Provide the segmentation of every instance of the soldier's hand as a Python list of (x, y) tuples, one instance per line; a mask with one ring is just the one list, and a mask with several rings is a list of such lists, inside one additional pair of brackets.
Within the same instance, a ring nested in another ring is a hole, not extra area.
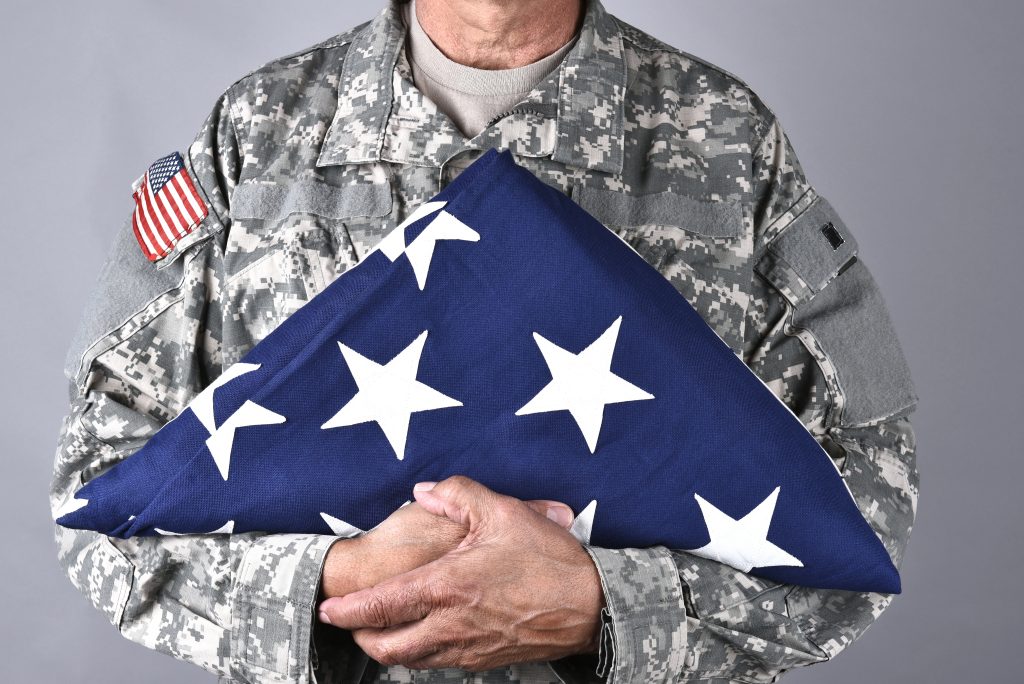
[(514, 663), (543, 661), (596, 650), (604, 599), (597, 568), (581, 544), (567, 531), (572, 519), (571, 509), (560, 505), (548, 508), (555, 522), (524, 502), (494, 492), (468, 478), (454, 477), (415, 492), (417, 502), (425, 509), (468, 530), (456, 548), (428, 564), (367, 589), (321, 602), (320, 620), (352, 630), (354, 639), (367, 654), (382, 664), (398, 664), (417, 669), (450, 667), (480, 671)]
[[(374, 529), (358, 537), (338, 540), (329, 550), (322, 576), (322, 588), (325, 597), (335, 597), (373, 586), (383, 581), (429, 563), (456, 548), (464, 539), (469, 529), (466, 525), (429, 512), (415, 502), (400, 508)], [(543, 515), (552, 506), (568, 510), (562, 503), (538, 500), (524, 503)], [(571, 510), (568, 515), (571, 525)]]

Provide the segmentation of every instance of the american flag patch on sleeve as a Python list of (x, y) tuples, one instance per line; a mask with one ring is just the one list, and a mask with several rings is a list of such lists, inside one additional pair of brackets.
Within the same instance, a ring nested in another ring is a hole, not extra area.
[(153, 163), (142, 177), (133, 184), (135, 208), (132, 220), (134, 232), (146, 257), (151, 261), (155, 261), (167, 255), (178, 241), (190, 233), (208, 214), (208, 208), (185, 169), (181, 153), (174, 152)]

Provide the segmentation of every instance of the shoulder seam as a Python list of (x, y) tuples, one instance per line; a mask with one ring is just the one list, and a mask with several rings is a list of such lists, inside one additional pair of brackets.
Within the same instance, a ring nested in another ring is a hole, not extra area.
[(750, 92), (754, 92), (748, 82), (736, 74), (727, 70), (720, 66), (698, 56), (666, 43), (652, 36), (612, 15), (614, 20), (620, 28), (626, 27), (648, 36), (656, 44), (652, 45), (644, 45), (627, 35), (622, 34), (623, 40), (639, 50), (647, 52), (664, 52), (677, 54), (722, 74), (733, 80)]
[[(727, 78), (743, 89), (746, 94), (747, 107), (751, 116), (756, 117), (759, 106), (764, 108), (766, 116), (766, 131), (777, 119), (774, 110), (769, 106), (746, 80), (738, 75), (706, 59), (668, 44), (633, 26), (615, 16), (611, 15), (620, 29), (623, 41), (638, 50), (649, 53), (658, 52), (674, 54), (703, 66)], [(639, 43), (636, 38), (627, 34), (622, 28), (628, 29), (649, 38), (652, 43), (648, 44)], [(754, 142), (755, 151), (763, 145), (764, 139), (759, 137)]]
[(767, 139), (768, 132), (777, 121), (777, 115), (765, 103), (764, 106), (769, 116), (765, 120), (765, 132), (761, 136), (751, 154), (752, 157), (756, 158)]
[(280, 62), (321, 50), (343, 47), (350, 44), (371, 22), (367, 21), (354, 27), (348, 31), (311, 46), (274, 58), (251, 70), (238, 78), (224, 89), (225, 94), (240, 83), (257, 73)]

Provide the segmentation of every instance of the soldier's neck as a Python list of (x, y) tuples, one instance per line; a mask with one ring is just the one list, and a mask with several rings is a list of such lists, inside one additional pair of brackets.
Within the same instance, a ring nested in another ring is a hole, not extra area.
[(511, 69), (532, 63), (556, 51), (574, 35), (583, 13), (584, 0), (417, 0), (415, 9), (418, 21), (433, 43), (450, 59), (460, 64), (482, 69)]

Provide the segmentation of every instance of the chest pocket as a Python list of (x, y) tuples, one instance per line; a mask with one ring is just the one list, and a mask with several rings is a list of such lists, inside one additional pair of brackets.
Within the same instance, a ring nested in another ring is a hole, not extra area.
[(235, 361), (305, 303), (363, 257), (390, 227), (392, 196), (390, 184), (367, 182), (335, 187), (319, 181), (301, 181), (292, 184), (244, 183), (236, 188), (231, 199), (231, 225), (225, 245), (225, 281), (223, 289), (225, 360)]
[(723, 340), (738, 354), (742, 353), (745, 321), (753, 269), (753, 234), (745, 228), (743, 208), (736, 203), (704, 200), (671, 192), (632, 195), (596, 188), (576, 187), (572, 196), (581, 207), (622, 238), (673, 284)]

